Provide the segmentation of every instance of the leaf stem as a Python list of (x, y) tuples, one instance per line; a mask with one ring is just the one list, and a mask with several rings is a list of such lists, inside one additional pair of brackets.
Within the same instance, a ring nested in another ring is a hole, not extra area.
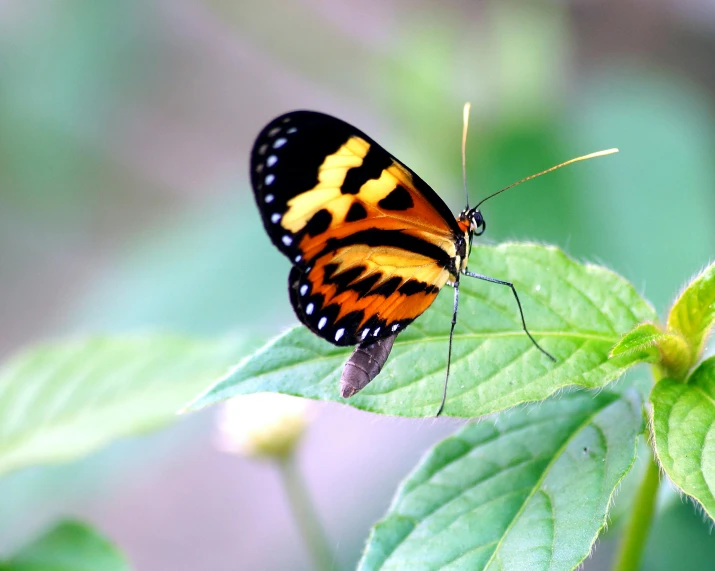
[(304, 481), (298, 468), (293, 454), (290, 453), (277, 458), (283, 482), (293, 513), (295, 521), (314, 563), (314, 568), (318, 571), (328, 571), (337, 568), (335, 564), (335, 558), (328, 544), (327, 538), (317, 516)]
[(614, 565), (614, 571), (638, 571), (654, 515), (660, 478), (659, 468), (651, 451), (646, 470), (637, 492), (631, 516), (621, 542)]

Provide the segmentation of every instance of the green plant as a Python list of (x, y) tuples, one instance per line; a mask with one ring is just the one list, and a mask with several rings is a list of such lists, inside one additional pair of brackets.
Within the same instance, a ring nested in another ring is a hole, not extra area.
[[(711, 518), (715, 512), (715, 446), (711, 429), (715, 420), (715, 358), (701, 360), (715, 317), (715, 263), (686, 286), (670, 310), (665, 325), (659, 325), (655, 311), (627, 281), (604, 268), (575, 262), (555, 248), (526, 244), (475, 247), (469, 266), (516, 283), (531, 331), (558, 362), (553, 364), (534, 349), (523, 333), (509, 290), (464, 279), (445, 415), (483, 420), (468, 424), (432, 449), (399, 489), (385, 518), (373, 528), (359, 568), (364, 569), (574, 569), (587, 557), (606, 523), (616, 488), (634, 465), (639, 437), (646, 437), (654, 452), (635, 497), (615, 568), (637, 570), (654, 511), (660, 467), (677, 488), (697, 501)], [(175, 411), (217, 378), (229, 365), (245, 359), (187, 407), (191, 411), (237, 395), (268, 391), (339, 402), (338, 379), (349, 350), (332, 347), (298, 326), (254, 353), (255, 344), (236, 339), (197, 341), (164, 335), (82, 340), (31, 349), (11, 360), (0, 372), (0, 470), (79, 457), (114, 439), (169, 423)], [(451, 300), (443, 294), (423, 316), (399, 336), (381, 376), (346, 403), (363, 410), (407, 417), (432, 416), (441, 398)], [(629, 367), (649, 362), (654, 380), (645, 386), (638, 374), (614, 383)], [(2, 569), (26, 569), (8, 561)], [(93, 569), (115, 569), (98, 563)]]
[(17, 551), (9, 560), (0, 563), (0, 571), (127, 571), (131, 568), (126, 560), (110, 542), (85, 524), (73, 521), (61, 521), (37, 538)]

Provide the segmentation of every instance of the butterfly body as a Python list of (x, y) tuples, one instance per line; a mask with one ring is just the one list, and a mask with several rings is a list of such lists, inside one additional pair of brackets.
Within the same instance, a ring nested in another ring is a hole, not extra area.
[(477, 209), (465, 210), (456, 219), (445, 203), (422, 179), (361, 131), (334, 117), (312, 111), (296, 111), (274, 119), (260, 132), (251, 154), (251, 181), (266, 231), (275, 245), (294, 264), (289, 276), (290, 300), (298, 318), (315, 334), (338, 346), (364, 345), (396, 335), (430, 306), (444, 285), (458, 283), (460, 274), (466, 269), (472, 235), (483, 232), (483, 220)]

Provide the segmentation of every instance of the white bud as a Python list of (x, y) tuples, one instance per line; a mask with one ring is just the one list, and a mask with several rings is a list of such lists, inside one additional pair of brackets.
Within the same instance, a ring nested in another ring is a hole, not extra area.
[(252, 457), (282, 457), (290, 454), (297, 444), (310, 420), (309, 400), (275, 393), (259, 393), (232, 398), (220, 407), (217, 417), (217, 430), (215, 442), (218, 449), (225, 452)]

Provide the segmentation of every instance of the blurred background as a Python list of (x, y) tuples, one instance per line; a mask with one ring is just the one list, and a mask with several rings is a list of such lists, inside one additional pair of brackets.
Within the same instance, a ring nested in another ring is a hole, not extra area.
[[(461, 106), (467, 99), (473, 103), (467, 167), (472, 200), (573, 156), (617, 146), (618, 155), (573, 166), (514, 189), (484, 206), (489, 241), (532, 240), (558, 244), (574, 257), (607, 265), (630, 280), (661, 312), (687, 279), (712, 260), (715, 243), (715, 3), (711, 0), (443, 1), (373, 0), (122, 0), (0, 0), (0, 357), (38, 340), (79, 333), (168, 330), (208, 336), (236, 332), (269, 337), (294, 322), (286, 289), (288, 265), (263, 233), (248, 181), (248, 154), (255, 134), (273, 116), (298, 108), (320, 109), (357, 125), (418, 172), (457, 211), (463, 206), (460, 160)], [(140, 570), (311, 569), (311, 563), (292, 521), (278, 474), (272, 465), (221, 454), (212, 446), (213, 411), (205, 411), (158, 434), (120, 443), (77, 464), (20, 471), (0, 480), (0, 553), (13, 548), (62, 514), (86, 518), (115, 540)], [(407, 421), (383, 418), (336, 405), (314, 404), (314, 419), (300, 451), (300, 464), (337, 557), (336, 567), (354, 567), (371, 525), (386, 511), (395, 488), (427, 448), (459, 426), (448, 420)], [(667, 497), (643, 569), (703, 569), (712, 567), (715, 540), (692, 505)], [(606, 569), (619, 531), (617, 513), (586, 570)]]

